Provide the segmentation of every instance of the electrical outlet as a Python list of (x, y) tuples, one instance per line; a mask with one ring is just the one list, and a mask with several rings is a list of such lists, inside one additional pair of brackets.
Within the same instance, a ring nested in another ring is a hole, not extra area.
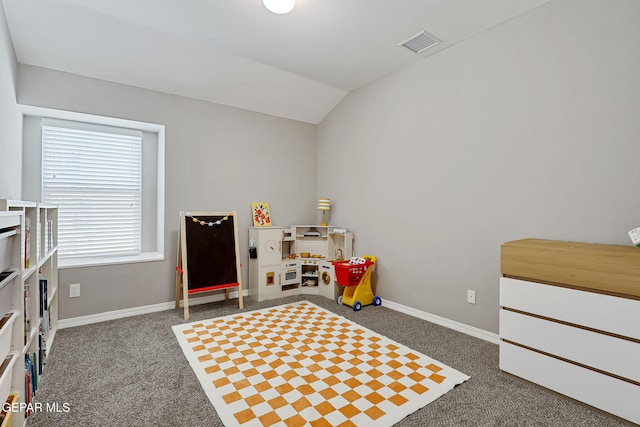
[(467, 302), (471, 304), (476, 304), (476, 292), (472, 290), (468, 290), (467, 295)]
[(80, 297), (80, 284), (70, 284), (69, 287), (69, 298), (73, 298)]

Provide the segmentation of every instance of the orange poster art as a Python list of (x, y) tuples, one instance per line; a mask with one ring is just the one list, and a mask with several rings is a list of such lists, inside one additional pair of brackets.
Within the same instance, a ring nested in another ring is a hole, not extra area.
[(272, 225), (270, 216), (270, 212), (269, 203), (265, 202), (252, 202), (252, 211), (253, 225), (256, 227), (264, 227)]

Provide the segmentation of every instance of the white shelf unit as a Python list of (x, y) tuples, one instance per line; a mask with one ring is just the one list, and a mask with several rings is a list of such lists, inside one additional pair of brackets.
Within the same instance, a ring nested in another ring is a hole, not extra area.
[[(14, 317), (9, 348), (0, 339), (0, 354), (13, 353), (18, 360), (13, 365), (10, 384), (8, 388), (12, 394), (18, 394), (17, 403), (22, 404), (28, 403), (37, 389), (35, 377), (33, 382), (34, 387), (27, 386), (26, 358), (33, 360), (38, 385), (42, 379), (47, 353), (50, 349), (57, 329), (58, 317), (58, 279), (57, 234), (58, 210), (56, 206), (16, 200), (0, 199), (0, 230), (16, 230), (11, 245), (10, 263), (6, 269), (10, 274), (0, 282), (0, 317), (11, 311), (17, 313)], [(21, 424), (18, 419), (27, 415), (13, 413), (13, 423)], [(0, 400), (5, 401), (8, 396), (0, 396)]]
[(4, 319), (3, 324), (0, 328), (0, 366), (5, 360), (9, 362), (0, 372), (0, 402), (4, 404), (9, 399), (9, 395), (20, 390), (20, 385), (24, 383), (22, 356), (24, 346), (22, 284), (21, 254), (19, 240), (23, 221), (21, 213), (0, 212), (0, 318)]

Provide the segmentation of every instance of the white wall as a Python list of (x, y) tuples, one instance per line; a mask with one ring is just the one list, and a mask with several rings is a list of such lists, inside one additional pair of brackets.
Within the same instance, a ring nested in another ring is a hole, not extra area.
[[(320, 125), (318, 131), (319, 193), (333, 199), (332, 222), (352, 229), (357, 237), (357, 252), (378, 256), (377, 293), (384, 298), (492, 332), (498, 332), (498, 307), (499, 247), (502, 242), (527, 237), (631, 245), (627, 231), (640, 225), (640, 199), (637, 192), (640, 179), (640, 54), (640, 1), (556, 0), (348, 95)], [(466, 289), (477, 290), (477, 305), (466, 304)]]
[(3, 7), (0, 2), (0, 198), (21, 199), (21, 165), (22, 157), (21, 140), (22, 116), (17, 108), (15, 90), (17, 71), (17, 62), (7, 27)]
[[(170, 301), (174, 298), (176, 254), (179, 211), (237, 211), (239, 216), (240, 251), (242, 264), (248, 266), (248, 228), (251, 224), (250, 210), (252, 201), (266, 201), (271, 204), (273, 225), (286, 225), (313, 221), (316, 215), (316, 126), (248, 111), (45, 69), (36, 67), (19, 65), (18, 102), (22, 104), (107, 116), (165, 125), (166, 146), (165, 219), (165, 261), (97, 267), (66, 269), (60, 271), (60, 318), (68, 318)], [(68, 299), (68, 285), (72, 283), (81, 283), (81, 298)], [(248, 275), (245, 267), (242, 272), (244, 284), (248, 286)]]
[[(332, 199), (331, 223), (354, 230), (357, 253), (378, 256), (377, 293), (387, 299), (497, 333), (498, 306), (499, 244), (505, 241), (528, 237), (607, 243), (630, 244), (626, 231), (640, 225), (640, 201), (636, 196), (640, 173), (635, 160), (639, 157), (640, 61), (636, 46), (640, 40), (640, 3), (632, 1), (557, 0), (349, 94), (318, 128), (305, 124), (241, 110), (29, 66), (19, 66), (18, 99), (20, 103), (165, 124), (167, 140), (165, 262), (61, 270), (60, 312), (66, 318), (172, 300), (178, 211), (237, 209), (241, 215), (241, 255), (246, 266), (246, 238), (250, 201), (270, 201), (276, 226), (316, 221), (316, 193)], [(15, 61), (4, 22), (0, 19), (0, 196), (20, 198), (21, 120), (14, 102)], [(82, 298), (68, 300), (68, 283), (82, 283)], [(477, 305), (466, 304), (466, 289), (477, 290)]]

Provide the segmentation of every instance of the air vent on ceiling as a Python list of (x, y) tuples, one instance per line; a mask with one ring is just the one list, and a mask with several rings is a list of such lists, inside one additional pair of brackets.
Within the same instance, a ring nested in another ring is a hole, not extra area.
[(429, 34), (424, 31), (409, 39), (400, 44), (400, 46), (403, 46), (409, 49), (415, 53), (419, 53), (439, 43), (441, 41)]

